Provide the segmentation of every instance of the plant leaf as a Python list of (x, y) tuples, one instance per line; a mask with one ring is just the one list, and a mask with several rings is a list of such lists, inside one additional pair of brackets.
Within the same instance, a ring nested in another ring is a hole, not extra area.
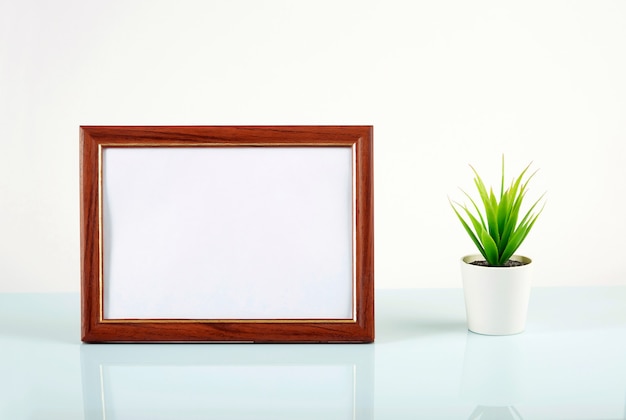
[(483, 245), (485, 252), (485, 256), (487, 261), (490, 265), (495, 266), (499, 265), (498, 262), (498, 250), (495, 242), (486, 230), (481, 230), (481, 241)]
[(490, 194), (488, 193), (484, 183), (476, 170), (470, 165), (475, 175), (474, 181), (479, 193), (484, 206), (487, 223), (486, 229), (492, 237), (495, 242), (499, 242), (499, 234), (497, 230), (497, 203), (492, 189)]
[[(536, 214), (528, 217), (530, 218), (525, 217), (525, 219), (515, 231), (511, 236), (511, 238), (505, 250), (500, 257), (501, 264), (504, 264), (512, 256), (522, 243), (525, 239), (539, 216), (545, 207), (545, 202), (544, 205), (540, 211)], [(531, 213), (529, 212), (527, 216)]]
[(453, 202), (449, 199), (451, 207), (455, 213), (468, 234), (483, 257), (487, 260), (487, 257), (484, 249), (481, 243), (467, 223), (454, 206)]
[(480, 221), (484, 229), (487, 229), (487, 225), (486, 225), (482, 214), (480, 210), (475, 202), (470, 195), (463, 190), (461, 188), (461, 190), (468, 198), (473, 205), (480, 219)]
[(487, 216), (489, 228), (489, 233), (491, 237), (497, 245), (500, 241), (500, 238), (498, 222), (498, 205), (497, 200), (491, 188), (489, 198), (489, 208), (487, 211)]

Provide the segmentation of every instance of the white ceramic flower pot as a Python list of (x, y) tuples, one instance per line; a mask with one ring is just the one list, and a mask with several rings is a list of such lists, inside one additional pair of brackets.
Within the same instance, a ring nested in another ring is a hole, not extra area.
[(510, 258), (526, 264), (513, 267), (489, 267), (472, 265), (471, 262), (485, 259), (480, 255), (470, 255), (461, 258), (461, 267), (468, 324), (468, 329), (473, 332), (488, 335), (509, 335), (521, 333), (525, 330), (529, 299), (530, 295), (532, 262), (529, 258), (521, 256), (514, 256)]

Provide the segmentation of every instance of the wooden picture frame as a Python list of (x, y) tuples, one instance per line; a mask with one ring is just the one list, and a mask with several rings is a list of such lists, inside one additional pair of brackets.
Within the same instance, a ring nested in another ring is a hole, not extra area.
[(82, 341), (87, 342), (238, 342), (361, 343), (374, 341), (373, 214), (373, 128), (369, 126), (81, 126), (80, 131), (81, 241), (81, 287)]

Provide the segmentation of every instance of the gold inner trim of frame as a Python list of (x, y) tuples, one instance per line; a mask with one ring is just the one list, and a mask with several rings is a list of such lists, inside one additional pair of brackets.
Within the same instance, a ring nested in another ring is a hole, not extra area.
[(99, 301), (99, 317), (100, 323), (104, 318), (104, 300), (103, 289), (104, 269), (103, 234), (103, 163), (103, 146), (98, 144), (98, 243), (99, 265), (98, 269)]
[[(356, 296), (356, 173), (357, 162), (356, 143), (346, 144), (334, 142), (324, 143), (219, 143), (197, 143), (191, 144), (184, 142), (175, 142), (167, 143), (161, 142), (123, 143), (98, 143), (98, 218), (99, 276), (98, 280), (99, 292), (99, 323), (131, 323), (135, 324), (142, 323), (282, 323), (286, 324), (297, 323), (356, 323), (357, 319)], [(141, 319), (109, 319), (104, 317), (104, 294), (103, 290), (104, 276), (103, 219), (103, 149), (109, 147), (119, 148), (146, 147), (276, 147), (351, 147), (352, 155), (352, 262), (352, 319), (237, 319), (155, 319), (151, 318)]]
[(357, 267), (356, 263), (357, 259), (357, 243), (356, 239), (357, 233), (357, 200), (356, 196), (357, 188), (357, 155), (356, 142), (352, 146), (352, 189), (352, 320), (356, 321), (357, 319), (356, 307), (355, 302), (357, 302), (357, 289), (356, 285), (357, 277)]
[(357, 320), (347, 319), (295, 319), (291, 318), (287, 319), (174, 319), (156, 318), (134, 319), (127, 319), (123, 318), (115, 319), (102, 319), (100, 323), (117, 323), (130, 324), (153, 323), (162, 323), (185, 324), (192, 323), (209, 324), (213, 323), (217, 324), (230, 323), (245, 323), (249, 324), (254, 323), (279, 324), (317, 323), (338, 324), (336, 323), (346, 324), (355, 323)]
[(99, 143), (99, 147), (116, 147), (121, 148), (144, 147), (183, 147), (187, 148), (206, 147), (232, 147), (236, 148), (243, 147), (272, 147), (276, 148), (281, 147), (355, 147), (355, 142), (341, 142), (307, 143), (261, 143), (255, 142), (247, 143), (220, 143), (216, 142), (208, 143), (191, 143), (183, 141), (175, 142), (139, 142), (135, 143), (131, 142), (125, 143), (109, 143), (105, 142)]

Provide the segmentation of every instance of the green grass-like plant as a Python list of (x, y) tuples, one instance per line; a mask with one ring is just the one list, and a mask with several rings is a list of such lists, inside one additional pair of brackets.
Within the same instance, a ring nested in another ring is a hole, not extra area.
[[(491, 187), (488, 192), (482, 179), (472, 165), (470, 166), (475, 175), (474, 181), (480, 196), (480, 200), (483, 206), (483, 213), (479, 208), (476, 203), (468, 193), (461, 190), (469, 199), (477, 214), (473, 214), (466, 205), (449, 199), (451, 205), (458, 218), (468, 234), (482, 255), (490, 266), (504, 266), (525, 239), (545, 206), (545, 203), (537, 213), (532, 212), (545, 195), (545, 192), (533, 204), (518, 223), (522, 203), (526, 195), (528, 183), (538, 171), (533, 172), (524, 182), (523, 178), (533, 162), (530, 162), (518, 177), (514, 177), (508, 189), (504, 190), (504, 156), (502, 156), (502, 169), (500, 195), (498, 200)], [(463, 217), (462, 212), (467, 216), (467, 220)]]

